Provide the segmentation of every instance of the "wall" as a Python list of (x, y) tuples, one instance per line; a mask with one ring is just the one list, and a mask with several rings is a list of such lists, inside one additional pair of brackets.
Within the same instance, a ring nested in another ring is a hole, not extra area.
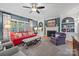
[(38, 27), (39, 29), (39, 22), (42, 22), (43, 24), (43, 31), (42, 31), (38, 29), (38, 34), (41, 36), (44, 36), (44, 20), (39, 20), (38, 23)]

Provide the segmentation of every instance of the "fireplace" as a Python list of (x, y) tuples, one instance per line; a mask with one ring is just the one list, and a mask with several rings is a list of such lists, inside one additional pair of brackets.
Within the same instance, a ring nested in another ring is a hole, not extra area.
[(55, 37), (55, 35), (56, 31), (47, 31), (47, 35), (48, 37), (52, 36)]

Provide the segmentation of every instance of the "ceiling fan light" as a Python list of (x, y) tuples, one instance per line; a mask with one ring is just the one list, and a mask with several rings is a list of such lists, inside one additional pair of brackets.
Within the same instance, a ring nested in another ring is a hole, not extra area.
[(32, 8), (32, 11), (36, 11), (37, 9), (36, 8)]

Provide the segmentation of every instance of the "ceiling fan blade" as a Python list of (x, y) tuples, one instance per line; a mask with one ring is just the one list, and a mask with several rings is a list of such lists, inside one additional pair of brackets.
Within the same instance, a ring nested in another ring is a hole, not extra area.
[(37, 9), (41, 9), (46, 8), (44, 6), (41, 6), (37, 7)]
[(37, 13), (41, 13), (37, 10), (36, 11)]
[(25, 8), (30, 8), (32, 7), (24, 6), (22, 7)]

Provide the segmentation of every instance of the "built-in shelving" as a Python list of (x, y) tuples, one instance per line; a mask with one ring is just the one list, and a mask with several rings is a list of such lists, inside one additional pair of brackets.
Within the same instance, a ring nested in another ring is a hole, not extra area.
[(62, 25), (61, 23), (62, 27), (62, 31), (65, 32), (74, 32), (75, 30), (74, 26), (75, 28), (74, 23), (74, 19), (71, 17), (67, 17), (62, 20)]

